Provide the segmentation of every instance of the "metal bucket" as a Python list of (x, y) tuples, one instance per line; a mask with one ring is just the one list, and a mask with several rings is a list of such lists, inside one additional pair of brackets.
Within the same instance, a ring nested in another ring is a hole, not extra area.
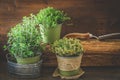
[(7, 58), (8, 71), (12, 77), (13, 76), (20, 78), (36, 78), (40, 77), (41, 68), (42, 60), (39, 61), (39, 62), (32, 64), (19, 64), (14, 62), (10, 60), (8, 59), (10, 59), (8, 55)]

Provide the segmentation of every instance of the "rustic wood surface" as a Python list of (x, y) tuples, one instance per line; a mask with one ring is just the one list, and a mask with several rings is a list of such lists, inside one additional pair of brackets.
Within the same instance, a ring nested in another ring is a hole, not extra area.
[[(82, 67), (82, 69), (86, 72), (82, 75), (84, 76), (82, 76), (78, 79), (75, 80), (119, 80), (120, 78), (120, 68), (118, 67)], [(40, 78), (32, 79), (22, 79), (10, 76), (8, 73), (6, 63), (0, 63), (0, 80), (61, 80), (60, 77), (52, 77), (52, 75), (54, 71), (56, 68), (57, 67), (44, 67), (43, 65)]]
[(119, 54), (120, 56), (120, 39), (114, 39), (103, 41), (96, 40), (92, 39), (94, 40), (86, 40), (81, 42), (83, 46), (85, 54), (86, 53), (87, 54), (92, 54), (90, 53), (95, 54)]
[[(82, 61), (81, 66), (120, 66), (120, 55), (83, 55), (83, 57)], [(43, 64), (43, 65), (47, 66), (51, 66), (55, 67), (56, 66), (57, 68), (57, 60), (55, 55), (50, 55), (52, 54), (48, 55), (47, 56), (42, 59), (44, 59)]]
[(21, 21), (21, 20), (23, 16), (27, 16), (31, 13), (32, 13), (36, 14), (39, 10), (46, 7), (51, 6), (58, 9), (62, 10), (68, 14), (68, 16), (70, 16), (72, 20), (65, 23), (63, 27), (61, 36), (63, 36), (68, 33), (73, 32), (90, 32), (95, 34), (98, 35), (114, 32), (119, 32), (120, 30), (120, 14), (119, 7), (120, 7), (119, 3), (120, 1), (118, 0), (33, 0), (35, 1), (31, 0), (27, 1), (28, 0), (0, 0), (0, 34), (4, 36), (6, 35), (6, 34), (10, 29), (12, 27)]

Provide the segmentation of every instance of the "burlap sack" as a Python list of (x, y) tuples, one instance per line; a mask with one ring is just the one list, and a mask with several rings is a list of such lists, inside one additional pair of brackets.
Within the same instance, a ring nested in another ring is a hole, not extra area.
[(58, 66), (59, 69), (63, 71), (71, 71), (79, 69), (80, 67), (82, 56), (81, 54), (80, 56), (72, 57), (63, 57), (57, 56)]

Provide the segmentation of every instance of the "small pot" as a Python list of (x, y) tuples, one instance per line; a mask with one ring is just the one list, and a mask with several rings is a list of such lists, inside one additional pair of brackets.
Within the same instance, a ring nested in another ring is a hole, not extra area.
[(57, 56), (58, 65), (59, 73), (60, 75), (65, 76), (73, 76), (78, 75), (80, 71), (80, 67), (82, 56), (81, 54), (80, 56), (72, 57), (65, 57)]
[(40, 77), (41, 73), (40, 75), (41, 69), (42, 65), (41, 67), (42, 63), (42, 60), (39, 60), (38, 62), (31, 64), (21, 64), (14, 62), (16, 61), (11, 60), (11, 56), (9, 55), (7, 55), (7, 59), (8, 71), (12, 76), (20, 78), (35, 78)]
[(52, 43), (57, 40), (60, 39), (60, 36), (62, 24), (58, 24), (56, 27), (52, 28), (46, 28), (45, 26), (41, 25), (40, 24), (40, 28), (41, 32), (40, 30), (41, 34), (42, 38), (43, 38), (43, 42), (46, 43)]

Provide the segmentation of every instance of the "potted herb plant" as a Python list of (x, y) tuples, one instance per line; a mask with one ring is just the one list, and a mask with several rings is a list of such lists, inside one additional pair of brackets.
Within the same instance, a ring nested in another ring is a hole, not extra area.
[(56, 40), (60, 39), (61, 27), (64, 21), (71, 19), (68, 17), (67, 16), (64, 12), (59, 10), (52, 7), (46, 7), (48, 8), (41, 9), (37, 15), (38, 22), (40, 27), (41, 33), (42, 39), (43, 37), (43, 42), (46, 43), (52, 43)]
[(83, 48), (81, 44), (79, 39), (75, 39), (71, 38), (67, 39), (69, 38), (64, 38), (59, 40), (58, 40), (53, 43), (51, 47), (52, 52), (56, 54), (58, 63), (58, 71), (61, 76), (69, 77), (79, 75), (80, 71), (80, 66), (83, 53)]
[(31, 14), (31, 16), (29, 17), (24, 17), (22, 22), (13, 27), (8, 34), (8, 37), (7, 46), (5, 46), (5, 50), (6, 48), (9, 52), (9, 55), (11, 56), (7, 56), (8, 62), (9, 72), (13, 73), (11, 74), (21, 75), (25, 75), (26, 78), (27, 76), (27, 78), (39, 76), (40, 69), (41, 59), (40, 57), (42, 53), (41, 54), (42, 48), (40, 44), (41, 40), (41, 37), (39, 27), (36, 27), (37, 23), (36, 17), (35, 16)]

